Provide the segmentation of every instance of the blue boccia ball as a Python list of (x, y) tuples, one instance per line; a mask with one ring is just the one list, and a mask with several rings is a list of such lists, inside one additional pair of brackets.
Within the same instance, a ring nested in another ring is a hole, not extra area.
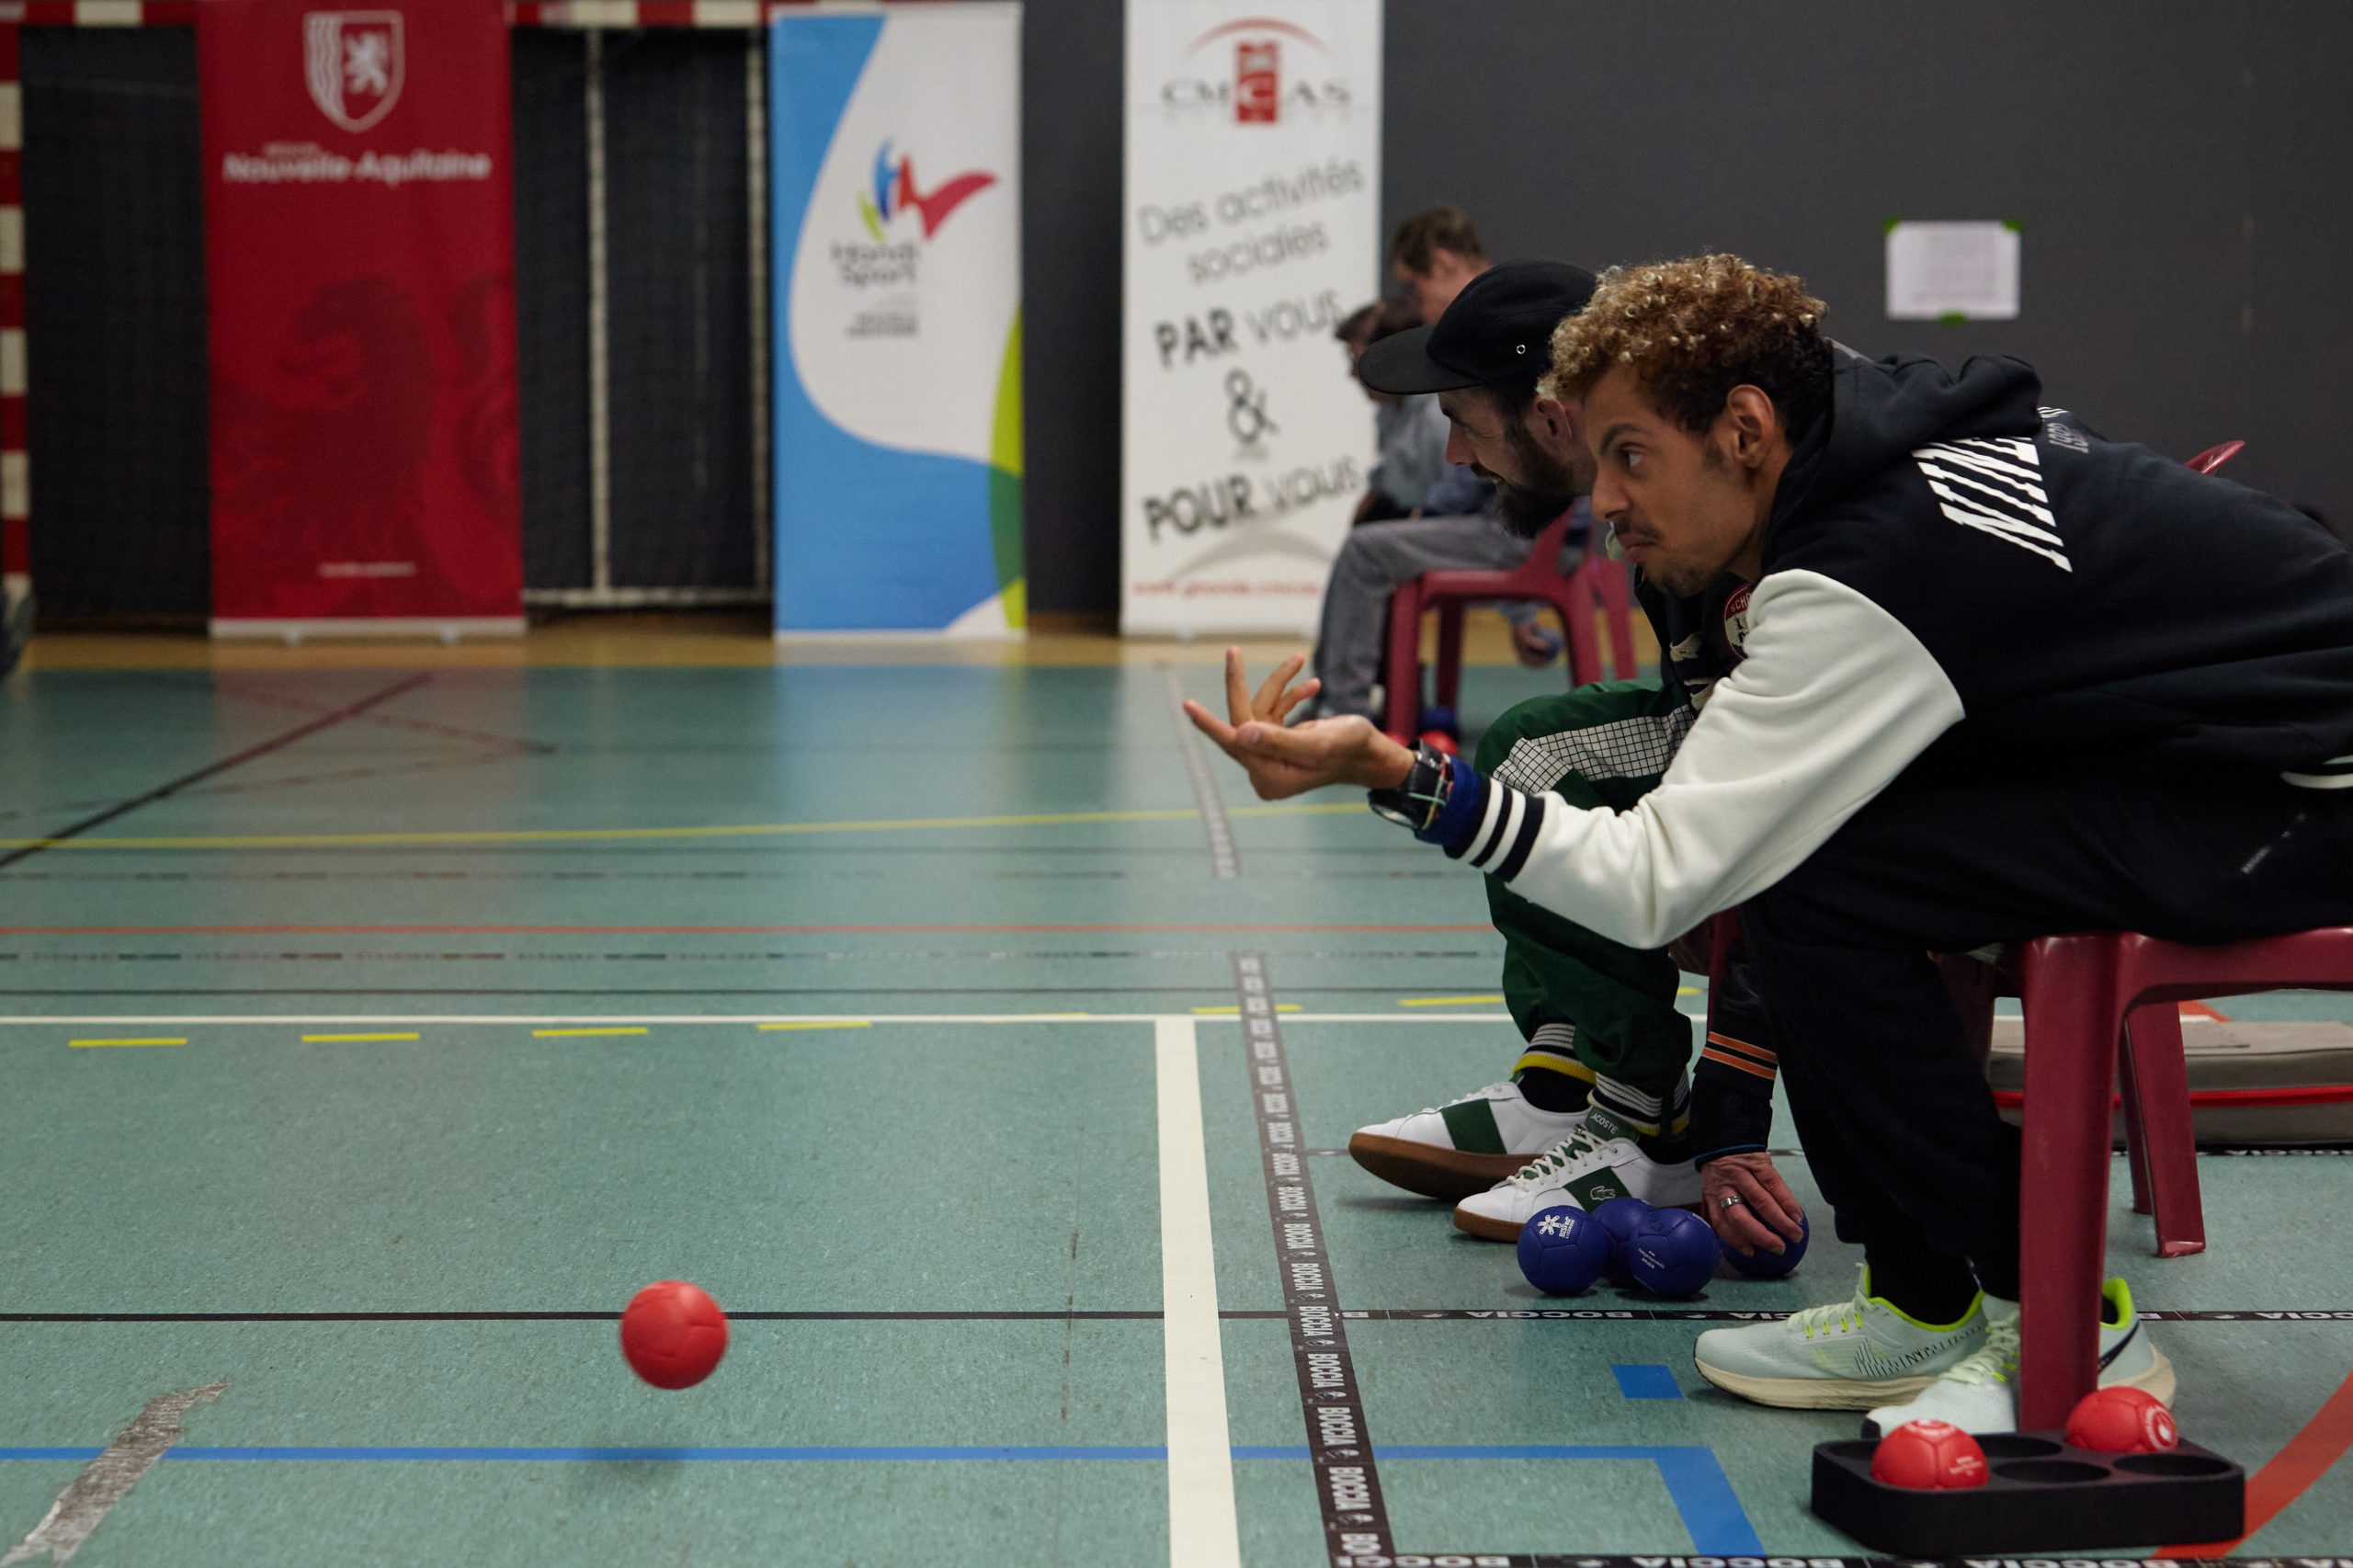
[(1635, 1231), (1654, 1210), (1645, 1201), (1629, 1195), (1608, 1199), (1591, 1210), (1592, 1217), (1602, 1224), (1616, 1244), (1603, 1277), (1611, 1285), (1625, 1287), (1633, 1284), (1629, 1247)]
[(1801, 1237), (1793, 1242), (1785, 1241), (1785, 1250), (1777, 1256), (1760, 1247), (1745, 1256), (1726, 1244), (1722, 1251), (1725, 1262), (1740, 1274), (1754, 1278), (1779, 1278), (1792, 1271), (1805, 1254), (1810, 1238), (1810, 1222), (1801, 1218)]
[(1661, 1297), (1682, 1298), (1699, 1294), (1714, 1273), (1720, 1250), (1713, 1232), (1700, 1217), (1681, 1209), (1656, 1210), (1636, 1231), (1628, 1248), (1634, 1281)]
[(1549, 1295), (1574, 1295), (1589, 1289), (1609, 1262), (1615, 1244), (1608, 1230), (1591, 1215), (1574, 1206), (1560, 1206), (1542, 1210), (1525, 1222), (1518, 1243), (1518, 1258), (1524, 1276), (1539, 1290)]

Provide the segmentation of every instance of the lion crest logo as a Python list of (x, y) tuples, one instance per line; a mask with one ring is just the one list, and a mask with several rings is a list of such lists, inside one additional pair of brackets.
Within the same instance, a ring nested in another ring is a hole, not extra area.
[(352, 132), (365, 131), (381, 120), (398, 101), (404, 82), (404, 54), (402, 14), (395, 11), (334, 11), (305, 14), (306, 75), (310, 95), (322, 112), (341, 130)]

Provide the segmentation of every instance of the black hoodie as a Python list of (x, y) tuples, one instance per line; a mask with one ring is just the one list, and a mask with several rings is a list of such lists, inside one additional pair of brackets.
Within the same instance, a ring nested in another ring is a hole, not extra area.
[(1472, 821), (1455, 818), (1449, 846), (1533, 902), (1633, 946), (1653, 948), (1779, 881), (1905, 769), (2005, 778), (2064, 771), (2344, 790), (2353, 805), (2353, 551), (2313, 520), (2267, 496), (2135, 446), (2102, 440), (2040, 402), (2035, 373), (2012, 359), (1973, 358), (1956, 375), (1923, 358), (1838, 362), (1829, 417), (1793, 454), (1774, 496), (1761, 574), (1747, 602), (1741, 660), (1714, 687), (1659, 786), (1626, 813), (1585, 811), (1500, 784), (1482, 787)]

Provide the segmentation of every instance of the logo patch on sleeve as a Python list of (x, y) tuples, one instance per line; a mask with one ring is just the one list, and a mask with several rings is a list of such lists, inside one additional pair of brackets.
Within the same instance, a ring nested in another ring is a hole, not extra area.
[(2045, 558), (2064, 571), (2073, 572), (2042, 483), (2039, 454), (2033, 441), (2021, 437), (1983, 437), (1930, 445), (1912, 453), (1947, 519)]

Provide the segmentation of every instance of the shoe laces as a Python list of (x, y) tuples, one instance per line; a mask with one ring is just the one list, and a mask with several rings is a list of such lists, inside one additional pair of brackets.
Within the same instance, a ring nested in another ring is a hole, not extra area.
[(1418, 1114), (1436, 1114), (1451, 1106), (1491, 1098), (1505, 1091), (1513, 1089), (1516, 1085), (1511, 1080), (1505, 1080), (1455, 1098), (1439, 1107), (1426, 1107)]
[(1989, 1320), (1987, 1338), (1984, 1346), (1940, 1375), (1946, 1380), (1974, 1385), (2006, 1383), (2018, 1369), (2020, 1342), (2018, 1314)]
[(1594, 1132), (1587, 1124), (1581, 1124), (1574, 1132), (1521, 1168), (1509, 1180), (1525, 1187), (1543, 1185), (1573, 1165), (1598, 1152), (1607, 1141)]
[(1802, 1333), (1806, 1339), (1858, 1331), (1862, 1327), (1863, 1316), (1868, 1309), (1868, 1276), (1859, 1276), (1857, 1294), (1849, 1301), (1799, 1310), (1785, 1320), (1788, 1326)]

